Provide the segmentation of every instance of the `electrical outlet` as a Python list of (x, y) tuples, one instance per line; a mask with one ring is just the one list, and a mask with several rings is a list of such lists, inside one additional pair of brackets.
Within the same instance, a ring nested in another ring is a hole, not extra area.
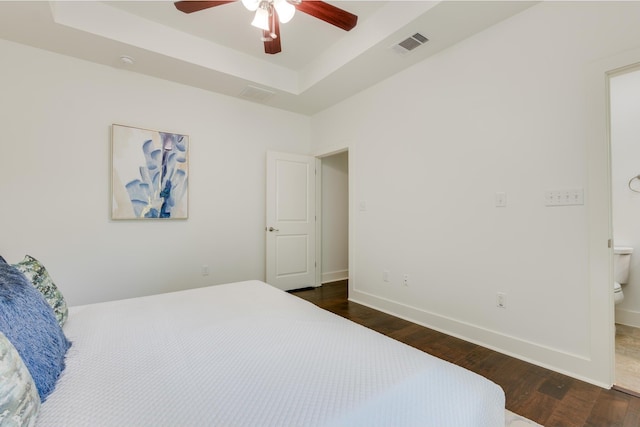
[(403, 286), (408, 287), (409, 285), (409, 276), (408, 274), (404, 274), (403, 277), (403, 283), (402, 281)]
[(203, 265), (202, 264), (201, 271), (202, 276), (208, 276), (210, 272), (209, 266), (207, 265)]
[(384, 270), (383, 273), (383, 281), (385, 282), (389, 282), (389, 273), (391, 273), (387, 270)]
[(506, 308), (506, 293), (500, 292), (497, 293), (497, 298), (496, 303), (497, 307), (502, 308)]

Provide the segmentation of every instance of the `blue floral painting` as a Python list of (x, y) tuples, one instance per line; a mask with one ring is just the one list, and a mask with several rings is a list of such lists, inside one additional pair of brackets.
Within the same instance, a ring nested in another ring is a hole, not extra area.
[(148, 130), (113, 124), (112, 129), (112, 219), (186, 219), (188, 215), (188, 155), (189, 141), (186, 135)]

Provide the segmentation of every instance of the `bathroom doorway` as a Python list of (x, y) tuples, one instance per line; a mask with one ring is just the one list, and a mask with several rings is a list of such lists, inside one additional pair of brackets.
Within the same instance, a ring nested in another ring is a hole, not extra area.
[[(638, 65), (611, 76), (609, 80), (610, 114), (612, 222), (614, 246), (634, 248), (631, 256), (627, 283), (622, 285), (622, 300), (615, 305), (615, 372), (614, 383), (616, 388), (640, 395), (640, 220), (640, 142), (640, 69)], [(616, 269), (614, 261), (614, 275)]]

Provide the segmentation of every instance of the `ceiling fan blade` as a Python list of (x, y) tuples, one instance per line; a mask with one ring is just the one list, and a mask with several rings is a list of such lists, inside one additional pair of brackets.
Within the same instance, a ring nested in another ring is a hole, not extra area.
[[(279, 21), (276, 10), (273, 10), (274, 19), (271, 20), (271, 31), (267, 31), (263, 30), (264, 48), (265, 53), (270, 54), (276, 54), (282, 51), (281, 46)], [(273, 32), (277, 37), (271, 37), (271, 32)]]
[(351, 13), (322, 1), (314, 0), (302, 0), (301, 3), (296, 5), (296, 9), (304, 13), (308, 14), (347, 31), (350, 30), (356, 26), (358, 17)]
[(235, 0), (229, 0), (225, 1), (178, 1), (174, 2), (175, 7), (179, 10), (185, 13), (191, 13), (210, 8), (222, 5), (229, 3), (235, 2)]

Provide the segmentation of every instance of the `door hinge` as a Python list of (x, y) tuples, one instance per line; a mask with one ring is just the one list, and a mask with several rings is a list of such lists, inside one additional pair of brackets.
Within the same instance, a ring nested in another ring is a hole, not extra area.
[(613, 241), (612, 239), (608, 239), (608, 248), (612, 248), (613, 246)]

